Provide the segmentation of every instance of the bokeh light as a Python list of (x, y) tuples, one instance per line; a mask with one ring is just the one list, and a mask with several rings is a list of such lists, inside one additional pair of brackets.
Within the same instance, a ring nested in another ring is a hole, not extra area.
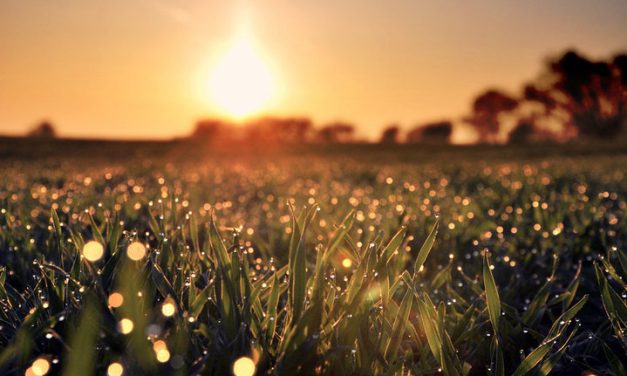
[(161, 349), (156, 352), (156, 357), (158, 362), (163, 363), (167, 362), (170, 358), (170, 354), (168, 350), (169, 349)]
[(170, 317), (174, 315), (176, 312), (176, 306), (174, 301), (172, 298), (168, 297), (164, 302), (162, 305), (161, 310), (162, 314), (166, 317)]
[(134, 325), (133, 321), (127, 318), (123, 318), (119, 323), (119, 328), (120, 332), (124, 334), (128, 334), (132, 332), (134, 327)]
[(33, 374), (38, 376), (42, 376), (47, 374), (49, 372), (50, 368), (50, 363), (47, 359), (43, 358), (39, 357), (41, 358), (38, 358), (32, 363), (31, 368)]
[(107, 375), (110, 376), (122, 376), (124, 373), (124, 367), (118, 362), (113, 362), (108, 366), (107, 371)]
[(110, 294), (108, 298), (108, 305), (114, 308), (118, 308), (119, 307), (123, 304), (124, 300), (123, 296), (121, 293), (115, 292), (111, 294)]
[(91, 240), (86, 243), (83, 248), (83, 257), (89, 261), (93, 262), (97, 261), (103, 257), (104, 253), (104, 249), (103, 245), (96, 241)]
[(146, 255), (146, 247), (140, 242), (135, 241), (130, 244), (127, 248), (127, 257), (134, 261), (139, 261), (145, 257)]
[(255, 371), (255, 363), (251, 358), (247, 357), (241, 357), (234, 362), (233, 367), (233, 372), (235, 376), (250, 376), (254, 375)]

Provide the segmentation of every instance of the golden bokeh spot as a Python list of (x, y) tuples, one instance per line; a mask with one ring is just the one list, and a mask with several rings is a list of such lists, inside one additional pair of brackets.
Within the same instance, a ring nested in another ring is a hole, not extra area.
[(25, 370), (25, 374), (23, 375), (28, 376), (36, 376), (31, 367), (29, 367), (29, 368)]
[(233, 367), (233, 372), (235, 376), (250, 376), (254, 375), (255, 371), (255, 363), (251, 358), (247, 357), (241, 357), (234, 362)]
[(107, 375), (110, 376), (122, 376), (124, 372), (124, 369), (122, 365), (118, 362), (113, 362), (108, 366), (107, 371)]
[(167, 345), (165, 341), (161, 340), (158, 340), (153, 343), (153, 349), (155, 353), (157, 359), (160, 363), (164, 363), (168, 361), (170, 358), (170, 353), (167, 347)]
[(31, 369), (33, 375), (41, 376), (45, 375), (49, 372), (50, 368), (50, 363), (47, 359), (43, 358), (37, 358), (32, 364), (30, 369)]
[(131, 333), (134, 327), (134, 324), (132, 320), (125, 318), (119, 321), (119, 328), (120, 332), (124, 334), (128, 334)]
[(158, 340), (153, 343), (153, 349), (156, 353), (157, 352), (160, 350), (165, 349), (167, 350), (167, 344), (162, 340)]
[(170, 358), (170, 353), (167, 348), (165, 349), (161, 349), (157, 351), (156, 352), (156, 357), (158, 362), (163, 363), (167, 362)]
[(122, 293), (115, 292), (108, 296), (108, 303), (110, 307), (116, 308), (120, 307), (123, 304), (124, 300)]
[(134, 261), (139, 261), (145, 257), (146, 255), (146, 247), (141, 243), (137, 241), (136, 241), (132, 243), (127, 247), (127, 257)]
[(349, 268), (352, 266), (352, 260), (349, 258), (344, 258), (342, 261), (342, 265), (343, 267), (348, 269)]
[(83, 248), (83, 255), (86, 260), (93, 262), (98, 261), (104, 254), (104, 250), (103, 245), (96, 241), (93, 240), (86, 243)]
[(174, 315), (176, 312), (176, 306), (174, 300), (168, 296), (162, 305), (161, 310), (162, 314), (166, 317), (170, 317)]

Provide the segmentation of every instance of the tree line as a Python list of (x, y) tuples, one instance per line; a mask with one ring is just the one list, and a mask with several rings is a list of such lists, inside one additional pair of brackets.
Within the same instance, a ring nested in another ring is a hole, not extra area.
[[(268, 116), (237, 124), (219, 119), (204, 119), (197, 122), (196, 127), (189, 139), (199, 141), (207, 141), (219, 143), (234, 141), (242, 141), (267, 144), (272, 143), (294, 144), (313, 143), (340, 144), (362, 142), (368, 142), (356, 138), (355, 125), (347, 122), (338, 121), (329, 123), (316, 127), (308, 117), (286, 117), (286, 118)], [(379, 142), (384, 144), (407, 143), (423, 143), (444, 144), (449, 143), (453, 128), (453, 124), (449, 121), (443, 121), (418, 126), (403, 136), (400, 126), (396, 125), (389, 125), (383, 131)]]
[[(608, 139), (624, 135), (627, 122), (627, 54), (617, 54), (606, 60), (595, 61), (573, 50), (568, 50), (546, 61), (538, 77), (523, 84), (519, 94), (511, 94), (496, 88), (487, 89), (480, 93), (472, 100), (470, 113), (455, 121), (445, 120), (420, 124), (405, 132), (400, 125), (394, 124), (384, 127), (378, 141), (383, 144), (404, 143), (421, 143), (444, 144), (449, 143), (455, 127), (462, 125), (475, 129), (478, 143), (524, 143), (581, 139)], [(216, 142), (239, 140), (268, 143), (350, 143), (357, 142), (354, 123), (338, 121), (316, 126), (306, 117), (278, 117), (266, 116), (238, 124), (219, 119), (204, 119), (197, 122), (196, 127), (188, 139)], [(26, 135), (31, 137), (46, 138), (56, 138), (55, 127), (45, 120)]]
[[(572, 49), (546, 61), (540, 75), (535, 79), (523, 84), (520, 94), (514, 95), (499, 89), (491, 88), (480, 93), (472, 100), (470, 113), (456, 121), (444, 120), (418, 125), (405, 132), (400, 125), (393, 124), (384, 127), (378, 141), (385, 144), (402, 143), (423, 143), (442, 144), (449, 143), (454, 128), (462, 124), (474, 128), (479, 143), (523, 143), (570, 140), (575, 138), (586, 139), (614, 138), (625, 131), (627, 120), (627, 54), (618, 54), (607, 60), (594, 61)], [(333, 122), (316, 128), (308, 118), (290, 118), (262, 117), (238, 127), (219, 120), (201, 120), (191, 138), (220, 139), (237, 136), (257, 141), (295, 143), (319, 142), (324, 143), (355, 143), (355, 125), (345, 122)]]

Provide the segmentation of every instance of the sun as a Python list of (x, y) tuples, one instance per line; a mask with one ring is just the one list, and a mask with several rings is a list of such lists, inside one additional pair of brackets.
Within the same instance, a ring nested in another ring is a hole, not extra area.
[(227, 50), (215, 66), (210, 77), (209, 86), (212, 102), (219, 107), (220, 112), (236, 119), (241, 119), (255, 114), (261, 111), (275, 93), (275, 85), (269, 69), (267, 65), (250, 41), (244, 38), (240, 38)]

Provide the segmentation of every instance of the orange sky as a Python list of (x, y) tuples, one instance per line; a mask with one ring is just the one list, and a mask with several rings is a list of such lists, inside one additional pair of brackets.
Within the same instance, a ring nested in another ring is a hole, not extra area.
[(42, 119), (50, 119), (63, 136), (162, 138), (190, 133), (195, 119), (225, 113), (209, 95), (212, 70), (230, 45), (244, 30), (270, 71), (276, 87), (275, 94), (263, 108), (263, 113), (310, 116), (317, 124), (331, 120), (348, 120), (357, 124), (359, 134), (375, 138), (386, 123), (397, 122), (407, 128), (421, 122), (458, 117), (468, 111), (472, 96), (490, 85), (516, 92), (524, 81), (533, 78), (541, 68), (542, 59), (572, 46), (593, 57), (603, 58), (627, 48), (627, 1), (439, 1), (435, 2), (350, 0), (346, 1), (217, 1), (115, 0), (104, 2), (60, 0), (56, 1), (22, 0), (0, 2), (0, 134), (21, 134)]

